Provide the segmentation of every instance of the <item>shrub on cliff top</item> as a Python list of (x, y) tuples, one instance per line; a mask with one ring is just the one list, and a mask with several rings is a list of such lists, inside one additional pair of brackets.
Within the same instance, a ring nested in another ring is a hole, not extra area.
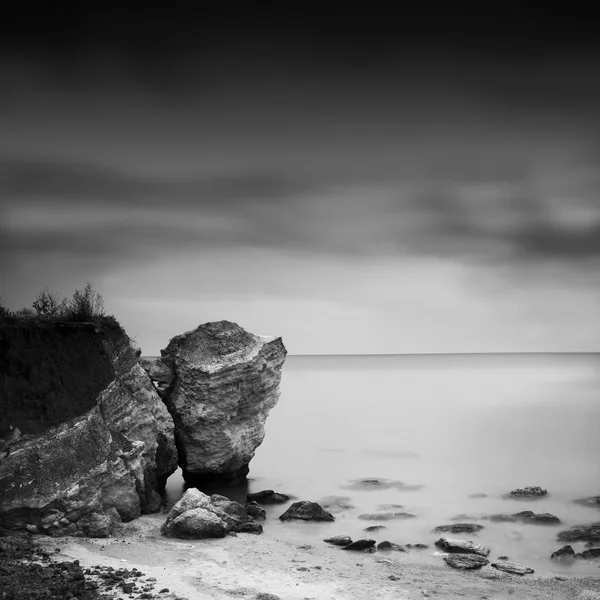
[(56, 317), (60, 316), (64, 313), (67, 306), (67, 300), (59, 298), (59, 295), (46, 288), (38, 293), (32, 305), (38, 315), (48, 317)]
[(93, 289), (89, 281), (83, 290), (76, 289), (65, 310), (64, 318), (70, 321), (80, 321), (78, 322), (92, 321), (105, 316), (104, 309), (104, 304), (103, 297)]

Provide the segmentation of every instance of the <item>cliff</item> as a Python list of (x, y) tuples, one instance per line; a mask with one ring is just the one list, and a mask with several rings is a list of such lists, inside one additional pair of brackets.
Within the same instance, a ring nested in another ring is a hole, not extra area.
[(244, 480), (249, 470), (248, 464), (264, 438), (264, 425), (269, 412), (278, 401), (282, 367), (287, 352), (280, 338), (253, 335), (234, 323), (221, 321), (204, 324), (193, 330), (173, 338), (165, 349), (161, 350), (161, 358), (143, 363), (165, 402), (174, 420), (179, 458), (184, 477), (188, 483), (199, 484), (215, 481), (225, 484), (234, 484)]
[(167, 410), (138, 361), (140, 352), (119, 326), (109, 321), (101, 323), (68, 323), (37, 319), (3, 320), (0, 325), (0, 526), (50, 533), (88, 533), (95, 528), (106, 534), (111, 520), (129, 520), (144, 512), (159, 510), (161, 500), (156, 491), (177, 466), (173, 422)]

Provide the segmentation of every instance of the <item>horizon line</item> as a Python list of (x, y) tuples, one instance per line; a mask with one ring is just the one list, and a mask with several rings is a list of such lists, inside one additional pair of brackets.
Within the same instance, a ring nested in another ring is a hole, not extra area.
[(493, 351), (487, 352), (432, 352), (412, 353), (408, 352), (402, 353), (346, 353), (342, 354), (338, 353), (306, 354), (288, 353), (288, 356), (305, 357), (344, 357), (355, 356), (359, 357), (374, 356), (457, 356), (506, 355), (595, 355), (600, 354), (600, 350), (594, 351), (559, 351), (537, 352), (497, 352)]

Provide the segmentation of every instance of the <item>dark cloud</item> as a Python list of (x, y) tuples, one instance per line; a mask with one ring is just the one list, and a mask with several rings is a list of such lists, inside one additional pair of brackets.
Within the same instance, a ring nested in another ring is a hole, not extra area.
[(192, 179), (152, 179), (92, 165), (20, 158), (1, 162), (0, 195), (3, 199), (0, 249), (5, 256), (34, 255), (76, 256), (83, 261), (97, 257), (110, 263), (130, 259), (149, 260), (163, 252), (178, 251), (191, 252), (208, 248), (259, 247), (290, 249), (307, 252), (359, 255), (395, 252), (402, 254), (435, 254), (479, 261), (563, 260), (570, 261), (600, 257), (600, 204), (595, 196), (584, 198), (583, 204), (587, 217), (573, 220), (568, 217), (579, 207), (534, 193), (519, 182), (507, 187), (505, 182), (488, 182), (496, 196), (485, 199), (479, 181), (464, 181), (464, 171), (454, 178), (411, 185), (400, 192), (371, 185), (331, 186), (331, 182), (307, 182), (274, 174), (254, 173), (231, 174)]

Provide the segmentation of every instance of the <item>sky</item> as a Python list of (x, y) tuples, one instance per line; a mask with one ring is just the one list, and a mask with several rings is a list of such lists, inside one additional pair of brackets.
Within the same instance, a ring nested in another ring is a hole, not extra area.
[(176, 3), (164, 13), (65, 2), (30, 16), (11, 8), (0, 28), (0, 298), (11, 310), (30, 305), (44, 286), (67, 297), (90, 282), (146, 355), (157, 355), (171, 337), (208, 321), (228, 319), (257, 334), (281, 335), (290, 354), (494, 352), (600, 352), (600, 82), (597, 77), (600, 54), (589, 15), (546, 11), (545, 16), (506, 6), (464, 13), (454, 4), (440, 12), (411, 9), (400, 18), (350, 2), (340, 14), (285, 7), (193, 14)]

